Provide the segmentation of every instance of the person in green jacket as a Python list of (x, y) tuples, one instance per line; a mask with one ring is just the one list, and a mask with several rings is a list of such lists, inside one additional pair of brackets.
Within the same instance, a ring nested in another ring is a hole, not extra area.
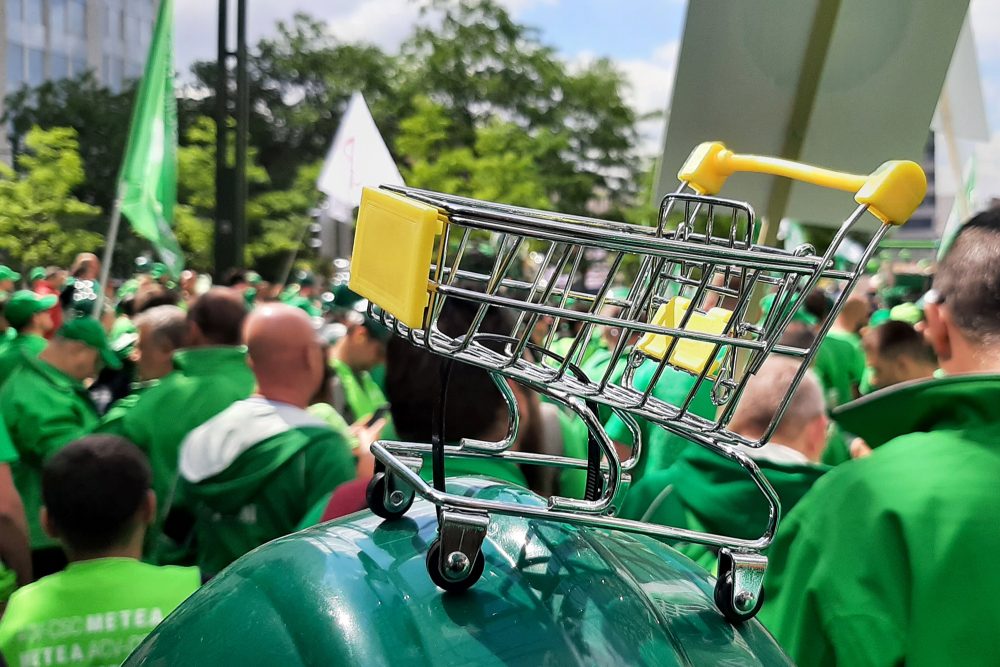
[(8, 301), (4, 309), (6, 320), (18, 334), (0, 354), (0, 388), (27, 356), (36, 357), (45, 349), (47, 342), (45, 337), (50, 333), (53, 324), (50, 310), (58, 300), (56, 296), (39, 296), (27, 289), (15, 293)]
[(194, 512), (198, 563), (204, 573), (213, 576), (237, 558), (268, 541), (293, 532), (314, 504), (341, 483), (355, 478), (355, 459), (345, 438), (306, 410), (324, 374), (324, 359), (309, 318), (301, 310), (282, 304), (260, 306), (247, 320), (246, 340), (259, 391), (255, 396), (237, 402), (190, 433), (181, 445), (179, 467), (182, 482), (178, 493)]
[(0, 265), (0, 293), (10, 294), (16, 290), (16, 282), (21, 279), (21, 274), (12, 270), (12, 269), (5, 265)]
[(21, 497), (15, 485), (10, 466), (18, 461), (18, 456), (5, 426), (0, 418), (0, 609), (16, 587), (25, 585), (32, 580), (32, 568), (28, 526)]
[(173, 506), (172, 493), (177, 477), (177, 461), (181, 443), (190, 432), (237, 401), (249, 397), (255, 385), (254, 377), (246, 361), (246, 350), (242, 345), (242, 326), (247, 312), (241, 295), (228, 288), (214, 288), (203, 294), (187, 312), (188, 333), (187, 346), (175, 352), (172, 358), (174, 370), (162, 378), (156, 385), (145, 390), (123, 414), (113, 406), (114, 418), (108, 417), (99, 427), (100, 431), (121, 435), (134, 443), (148, 455), (153, 473), (153, 487), (159, 502), (159, 521), (150, 530), (151, 558), (161, 562), (174, 557), (165, 555), (173, 550), (175, 543), (184, 543), (188, 537), (185, 531), (163, 538), (162, 523)]
[[(695, 445), (686, 448), (672, 467), (646, 476), (628, 492), (621, 517), (745, 539), (757, 539), (767, 527), (768, 505), (763, 495), (744, 468), (734, 461)], [(759, 449), (745, 447), (740, 449), (756, 462), (777, 493), (784, 513), (792, 508), (829, 467), (817, 463), (826, 444), (827, 419), (823, 393), (813, 373), (808, 372), (789, 400), (788, 406), (770, 441)], [(763, 435), (774, 418), (799, 366), (797, 361), (785, 356), (768, 359), (749, 381), (729, 425), (729, 430), (756, 441)], [(697, 544), (680, 542), (677, 549), (711, 571), (716, 566), (716, 553), (710, 548)]]
[(43, 578), (14, 592), (0, 623), (0, 651), (10, 665), (66, 665), (95, 666), (120, 664), (137, 644), (182, 601), (200, 587), (201, 577), (196, 568), (157, 567), (140, 562), (144, 531), (155, 516), (155, 497), (150, 488), (150, 468), (144, 456), (130, 443), (116, 436), (88, 436), (66, 446), (46, 462), (43, 473), (44, 526), (65, 547), (70, 563), (66, 570)]
[[(642, 438), (642, 453), (632, 476), (633, 484), (652, 472), (669, 468), (686, 448), (693, 445), (687, 440), (644, 418), (637, 418)], [(684, 404), (688, 395), (695, 387), (698, 377), (667, 365), (652, 390), (652, 396), (670, 405), (678, 407)], [(632, 446), (632, 433), (619, 415), (613, 415), (604, 426), (608, 436), (623, 449), (622, 456), (627, 456)], [(711, 383), (706, 381), (699, 386), (689, 408), (691, 413), (704, 418), (713, 418), (717, 411), (711, 397)], [(643, 392), (651, 385), (660, 362), (654, 359), (648, 359), (636, 370), (632, 380), (632, 386), (636, 391)]]
[(318, 317), (322, 315), (322, 311), (318, 305), (317, 300), (315, 278), (312, 274), (306, 271), (297, 271), (295, 277), (294, 284), (297, 288), (286, 293), (282, 299), (287, 304), (300, 309), (307, 313), (311, 317)]
[[(345, 316), (347, 333), (331, 345), (329, 362), (335, 375), (331, 382), (330, 392), (333, 406), (349, 424), (368, 418), (388, 404), (385, 395), (370, 375), (371, 370), (385, 361), (386, 345), (391, 336), (390, 331), (367, 315), (367, 301), (359, 301)], [(395, 431), (390, 422), (383, 433), (385, 439), (395, 439)]]
[(935, 295), (926, 302), (927, 336), (947, 377), (897, 385), (841, 407), (833, 416), (848, 430), (874, 446), (873, 454), (838, 467), (820, 480), (787, 517), (770, 554), (772, 560), (765, 584), (767, 599), (759, 616), (798, 665), (1000, 665), (1000, 608), (994, 603), (1000, 594), (1000, 575), (982, 559), (1000, 550), (1000, 493), (996, 490), (1000, 472), (1000, 293), (1000, 210), (981, 213), (963, 226), (933, 278)]
[(45, 461), (68, 443), (91, 432), (98, 425), (98, 415), (83, 385), (84, 380), (95, 377), (102, 364), (113, 368), (120, 367), (120, 361), (109, 345), (104, 329), (94, 319), (82, 318), (65, 323), (38, 358), (26, 358), (0, 391), (0, 411), (20, 460), (12, 468), (16, 485), (23, 499), (29, 526), (35, 577), (60, 570), (66, 561), (54, 541), (44, 533), (39, 522), (39, 510), (41, 506), (41, 470)]

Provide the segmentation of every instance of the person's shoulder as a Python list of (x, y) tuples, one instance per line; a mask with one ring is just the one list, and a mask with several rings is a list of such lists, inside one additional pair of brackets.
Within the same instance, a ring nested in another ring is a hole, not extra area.
[(202, 579), (199, 568), (195, 567), (168, 565), (155, 565), (141, 562), (137, 562), (137, 569), (150, 578), (155, 579), (162, 584), (175, 586), (181, 589), (188, 589), (192, 591), (200, 587)]
[(19, 588), (12, 593), (8, 602), (2, 618), (5, 623), (12, 622), (24, 623), (45, 613), (45, 607), (57, 602), (63, 597), (60, 591), (64, 574), (60, 572), (45, 576), (36, 581)]

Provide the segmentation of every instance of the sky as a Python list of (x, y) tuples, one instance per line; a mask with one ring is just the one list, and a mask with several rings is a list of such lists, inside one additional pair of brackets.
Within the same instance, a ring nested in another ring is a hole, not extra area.
[[(640, 114), (663, 110), (668, 106), (686, 7), (686, 0), (500, 0), (518, 21), (538, 29), (542, 42), (554, 47), (569, 63), (583, 63), (595, 57), (607, 56), (614, 59), (632, 83), (626, 97)], [(274, 32), (275, 22), (288, 19), (301, 10), (328, 22), (333, 33), (345, 41), (368, 41), (388, 50), (396, 50), (420, 19), (417, 1), (409, 0), (249, 0), (248, 32), (251, 42)], [(987, 116), (992, 138), (990, 142), (977, 147), (977, 197), (1000, 196), (1000, 0), (972, 0), (970, 9), (979, 60)], [(215, 58), (217, 3), (207, 0), (176, 0), (177, 67), (184, 71), (193, 60)], [(655, 153), (661, 143), (663, 120), (645, 122), (640, 128), (644, 152)]]

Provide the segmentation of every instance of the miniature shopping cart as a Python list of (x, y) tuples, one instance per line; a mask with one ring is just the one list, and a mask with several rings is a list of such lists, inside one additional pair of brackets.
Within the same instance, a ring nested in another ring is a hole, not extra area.
[[(679, 172), (680, 188), (663, 199), (655, 226), (641, 226), (503, 205), (404, 187), (365, 189), (359, 214), (350, 287), (370, 300), (370, 312), (397, 335), (446, 359), (444, 369), (459, 361), (490, 371), (510, 410), (510, 430), (504, 441), (445, 443), (442, 423), (432, 443), (380, 442), (371, 447), (378, 464), (367, 494), (371, 510), (384, 518), (400, 517), (418, 494), (438, 507), (439, 535), (427, 552), (430, 577), (444, 590), (468, 589), (483, 573), (482, 543), (492, 514), (507, 514), (628, 531), (705, 545), (720, 552), (715, 601), (727, 618), (739, 623), (759, 610), (766, 558), (760, 553), (773, 538), (780, 512), (777, 496), (744, 448), (766, 444), (824, 335), (889, 227), (905, 222), (923, 198), (927, 182), (919, 165), (906, 161), (888, 162), (869, 176), (843, 174), (778, 159), (734, 154), (717, 142), (699, 145)], [(615, 517), (642, 449), (638, 416), (738, 463), (756, 483), (770, 507), (768, 526), (759, 539), (739, 539)], [(728, 176), (736, 172), (770, 173), (852, 193), (858, 204), (821, 257), (807, 244), (788, 251), (757, 245), (758, 223), (749, 204), (716, 197)], [(530, 507), (455, 495), (445, 489), (445, 461), (453, 457), (498, 459), (525, 465), (587, 470), (586, 492), (582, 498), (550, 497), (545, 505)], [(509, 378), (565, 405), (585, 422), (591, 436), (586, 460), (511, 450), (518, 424), (516, 404), (504, 378)], [(771, 426), (759, 440), (750, 440), (726, 429), (748, 381), (771, 354), (801, 359), (800, 370)], [(838, 286), (840, 295), (812, 343), (782, 341), (799, 303), (821, 281)], [(581, 361), (594, 331), (610, 326), (620, 331), (611, 358), (628, 360), (620, 380), (609, 369), (594, 378), (581, 371)], [(834, 253), (868, 211), (881, 223), (854, 271), (834, 269)], [(601, 404), (620, 417), (635, 439), (628, 460), (621, 460), (596, 414)], [(673, 405), (657, 398), (652, 390), (668, 367), (691, 375), (695, 383), (685, 399)], [(448, 300), (463, 301), (476, 312), (466, 331), (444, 333), (437, 322)], [(594, 290), (581, 288), (585, 266), (599, 256), (608, 270)], [(491, 308), (508, 311), (509, 330), (487, 332), (481, 327)], [(717, 411), (714, 417), (696, 415), (691, 406), (699, 392), (709, 395)], [(647, 386), (632, 386), (636, 368), (655, 363), (656, 371)], [(428, 484), (418, 473), (426, 458), (432, 459), (432, 481)], [(556, 331), (570, 331), (571, 341), (556, 348)], [(476, 249), (486, 246), (495, 251), (486, 263)], [(764, 314), (758, 304), (765, 298), (773, 302)]]

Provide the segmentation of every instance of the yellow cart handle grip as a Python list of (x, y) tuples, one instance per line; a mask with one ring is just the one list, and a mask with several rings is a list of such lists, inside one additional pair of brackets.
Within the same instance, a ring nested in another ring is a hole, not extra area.
[(679, 179), (700, 194), (713, 195), (719, 192), (730, 175), (739, 172), (758, 173), (784, 177), (822, 187), (855, 193), (855, 200), (860, 204), (867, 205), (872, 213), (884, 222), (899, 225), (905, 223), (921, 203), (926, 193), (926, 177), (921, 167), (912, 161), (888, 161), (868, 176), (834, 171), (779, 158), (737, 154), (729, 150), (721, 142), (707, 142), (696, 147), (678, 173)]

